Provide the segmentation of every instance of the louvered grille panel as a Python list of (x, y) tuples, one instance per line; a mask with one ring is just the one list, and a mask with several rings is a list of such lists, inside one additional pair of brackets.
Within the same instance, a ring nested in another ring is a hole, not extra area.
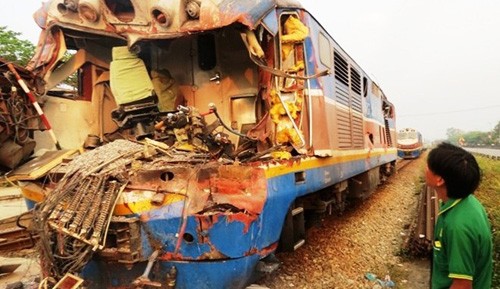
[[(335, 83), (336, 88), (335, 93), (337, 105), (337, 131), (339, 147), (342, 148), (364, 148), (363, 120), (362, 115), (361, 77), (357, 70), (351, 67), (349, 72), (349, 66), (345, 59), (338, 53), (334, 53), (335, 67)], [(347, 79), (349, 81), (350, 89), (347, 85)]]
[(339, 148), (347, 149), (352, 147), (352, 142), (351, 144), (350, 136), (346, 135), (345, 137), (339, 137)]
[(355, 114), (352, 119), (353, 120), (352, 125), (352, 130), (353, 144), (354, 148), (363, 148), (364, 146), (363, 124), (363, 120), (362, 116), (358, 115)]
[(361, 113), (362, 111), (362, 103), (361, 96), (357, 95), (353, 95), (353, 98), (351, 100), (351, 106), (354, 111)]
[(339, 147), (344, 148), (350, 148), (352, 144), (351, 135), (350, 124), (350, 120), (349, 113), (346, 111), (341, 109), (337, 109), (337, 128)]
[(344, 105), (347, 107), (349, 107), (349, 94), (346, 87), (340, 84), (336, 86), (336, 97), (337, 103)]
[(334, 52), (334, 62), (335, 78), (337, 79), (344, 84), (348, 86), (348, 66), (346, 61), (341, 55), (336, 52)]
[(356, 93), (357, 95), (361, 95), (361, 80), (360, 75), (355, 69), (351, 67), (350, 71), (351, 73), (351, 87), (352, 91)]
[(353, 148), (359, 149), (364, 147), (363, 136), (361, 135), (357, 135), (353, 137)]
[(363, 122), (363, 119), (361, 115), (359, 114), (355, 114), (353, 115), (354, 123), (356, 123), (362, 126)]

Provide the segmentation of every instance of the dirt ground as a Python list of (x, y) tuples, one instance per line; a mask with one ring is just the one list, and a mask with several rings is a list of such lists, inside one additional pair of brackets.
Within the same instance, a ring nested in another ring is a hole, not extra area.
[(421, 184), (419, 178), (422, 174), (425, 161), (422, 157), (401, 170), (384, 184), (368, 199), (364, 202), (351, 208), (341, 216), (327, 216), (321, 224), (310, 229), (307, 233), (306, 244), (293, 253), (281, 253), (277, 254), (282, 266), (275, 272), (263, 278), (257, 284), (273, 289), (293, 288), (312, 289), (389, 288), (390, 282), (384, 283), (386, 276), (395, 284), (392, 288), (409, 289), (420, 289), (429, 288), (430, 270), (430, 259), (411, 260), (401, 254), (404, 241), (408, 236), (411, 225), (415, 220), (420, 188)]
[[(2, 266), (9, 265), (20, 265), (13, 273), (0, 276), (0, 288), (6, 288), (9, 284), (13, 284), (17, 282), (23, 282), (23, 289), (34, 288), (38, 288), (39, 275), (40, 269), (36, 256), (36, 252), (33, 250), (23, 250), (23, 252), (16, 252), (13, 254), (5, 254), (2, 256), (0, 256), (0, 263)], [(13, 257), (18, 256), (20, 257)]]
[[(0, 289), (6, 288), (10, 284), (17, 282), (23, 282), (24, 286), (24, 289), (32, 287), (38, 288), (36, 282), (32, 282), (39, 276), (40, 268), (36, 256), (36, 251), (33, 249), (28, 249), (12, 252), (0, 253)], [(0, 187), (0, 219), (4, 219), (15, 216), (27, 211), (26, 205), (19, 189), (15, 187)], [(1, 269), (9, 265), (20, 265), (11, 274), (7, 274)]]

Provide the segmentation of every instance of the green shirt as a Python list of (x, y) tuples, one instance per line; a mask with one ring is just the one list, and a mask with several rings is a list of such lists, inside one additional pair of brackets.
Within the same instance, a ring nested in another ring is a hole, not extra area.
[(434, 232), (433, 261), (432, 276), (432, 289), (442, 289), (449, 288), (452, 282), (452, 278), (472, 280), (474, 289), (491, 289), (493, 265), (492, 260), (492, 241), (491, 226), (484, 208), (474, 195), (470, 195), (463, 199), (450, 199), (441, 206)]

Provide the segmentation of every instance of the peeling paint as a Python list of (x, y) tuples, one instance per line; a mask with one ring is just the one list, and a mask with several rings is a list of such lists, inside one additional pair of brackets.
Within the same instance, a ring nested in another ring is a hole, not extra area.
[[(394, 130), (393, 116), (385, 115), (381, 108), (391, 106), (380, 89), (364, 96), (355, 82), (363, 79), (372, 84), (371, 80), (337, 45), (324, 30), (322, 34), (345, 66), (345, 75), (335, 75), (332, 68), (319, 61), (318, 36), (322, 27), (295, 1), (261, 0), (171, 1), (161, 0), (97, 1), (98, 9), (84, 13), (70, 6), (84, 1), (53, 0), (43, 5), (37, 16), (43, 35), (28, 69), (43, 80), (47, 91), (78, 69), (83, 80), (78, 91), (67, 98), (49, 97), (44, 108), (61, 123), (58, 131), (64, 143), (81, 146), (81, 137), (92, 136), (95, 145), (85, 147), (86, 152), (58, 162), (59, 166), (41, 173), (30, 181), (48, 189), (46, 195), (26, 189), (25, 196), (33, 201), (41, 201), (37, 207), (37, 230), (44, 232), (40, 254), (45, 274), (58, 280), (66, 271), (81, 272), (92, 288), (129, 288), (125, 285), (143, 282), (149, 266), (156, 281), (164, 282), (172, 268), (176, 272), (173, 280), (178, 288), (244, 288), (259, 260), (275, 252), (280, 244), (296, 240), (280, 240), (282, 230), (287, 230), (292, 210), (304, 211), (310, 209), (300, 201), (305, 197), (319, 201), (335, 195), (341, 208), (352, 177), (363, 176), (372, 188), (376, 181), (379, 166), (394, 162), (396, 149), (380, 137), (384, 131), (388, 137)], [(166, 99), (153, 83), (153, 71), (157, 81), (171, 81), (170, 94)], [(120, 50), (138, 65), (131, 69), (127, 61), (120, 62), (115, 52)], [(129, 94), (123, 88), (129, 85), (148, 92), (139, 97)], [(61, 59), (68, 48), (77, 53), (65, 62)], [(60, 109), (61, 104), (69, 108), (67, 112)], [(78, 255), (77, 262), (67, 261)]]

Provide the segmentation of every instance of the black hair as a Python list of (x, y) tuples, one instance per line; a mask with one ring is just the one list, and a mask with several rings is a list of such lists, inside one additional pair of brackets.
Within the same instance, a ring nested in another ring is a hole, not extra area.
[(443, 178), (447, 189), (447, 197), (456, 199), (464, 198), (474, 193), (480, 183), (481, 177), (481, 171), (475, 157), (469, 152), (460, 147), (458, 147), (448, 143), (440, 143), (437, 147), (431, 150), (428, 156), (427, 161), (428, 168), (435, 174)]

